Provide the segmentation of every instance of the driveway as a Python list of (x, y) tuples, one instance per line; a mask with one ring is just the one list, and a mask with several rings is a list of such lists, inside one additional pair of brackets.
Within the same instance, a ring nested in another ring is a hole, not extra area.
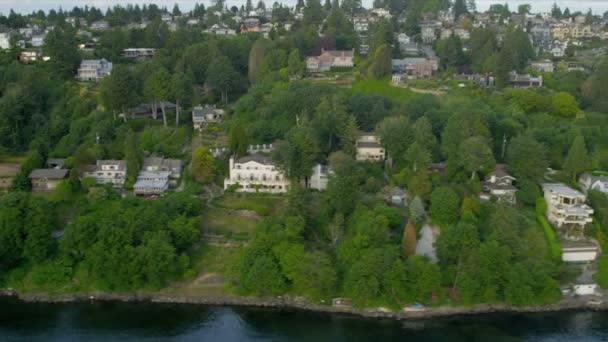
[(436, 250), (434, 244), (439, 234), (439, 229), (431, 227), (426, 223), (420, 231), (420, 236), (417, 243), (416, 250), (416, 255), (424, 255), (428, 257), (431, 261), (435, 262), (439, 261), (436, 255)]

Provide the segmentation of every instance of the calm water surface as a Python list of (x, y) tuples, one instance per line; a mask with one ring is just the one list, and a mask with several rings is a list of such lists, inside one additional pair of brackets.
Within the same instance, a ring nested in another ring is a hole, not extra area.
[(263, 341), (477, 341), (608, 341), (608, 313), (586, 312), (576, 312), (521, 315), (504, 314), (448, 318), (419, 321), (403, 322), (354, 318), (349, 316), (327, 315), (295, 311), (180, 305), (117, 303), (41, 304), (26, 304), (10, 299), (0, 299), (0, 341)]

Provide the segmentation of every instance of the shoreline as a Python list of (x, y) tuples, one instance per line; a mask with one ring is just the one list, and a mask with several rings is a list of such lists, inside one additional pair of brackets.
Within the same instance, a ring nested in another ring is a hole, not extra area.
[(217, 296), (212, 297), (180, 295), (144, 292), (118, 293), (91, 292), (60, 295), (55, 296), (42, 293), (36, 294), (19, 294), (15, 289), (0, 289), (0, 297), (8, 297), (17, 299), (25, 303), (45, 303), (50, 304), (96, 302), (151, 303), (162, 304), (174, 304), (241, 307), (262, 308), (287, 309), (327, 314), (342, 314), (366, 318), (404, 320), (426, 319), (438, 317), (461, 316), (502, 313), (533, 313), (570, 311), (574, 310), (603, 311), (608, 310), (608, 303), (590, 304), (589, 300), (596, 297), (565, 299), (555, 304), (521, 307), (517, 307), (504, 304), (477, 304), (470, 307), (458, 307), (452, 306), (430, 307), (426, 311), (416, 312), (389, 311), (385, 309), (373, 308), (362, 309), (358, 308), (335, 307), (324, 305), (307, 303), (289, 298), (275, 297), (270, 298)]

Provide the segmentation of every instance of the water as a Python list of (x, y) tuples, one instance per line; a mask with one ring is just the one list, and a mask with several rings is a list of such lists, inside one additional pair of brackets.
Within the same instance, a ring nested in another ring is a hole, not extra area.
[(503, 314), (457, 317), (405, 322), (356, 318), (349, 316), (320, 314), (296, 311), (184, 305), (117, 303), (41, 304), (25, 304), (12, 299), (0, 299), (0, 341), (212, 341), (398, 341), (537, 341), (608, 341), (608, 313), (598, 312), (573, 312), (530, 314)]
[[(137, 3), (138, 4), (153, 3), (170, 8), (177, 2), (182, 10), (190, 10), (196, 2), (202, 3), (206, 5), (210, 5), (210, 0), (0, 0), (0, 13), (7, 13), (11, 8), (22, 13), (30, 13), (33, 11), (41, 9), (47, 11), (51, 9), (70, 9), (76, 6), (82, 6), (87, 5), (105, 9), (109, 6), (117, 4)], [(562, 9), (569, 7), (571, 12), (578, 11), (585, 13), (590, 7), (597, 14), (602, 14), (608, 10), (608, 0), (476, 0), (478, 10), (484, 11), (488, 9), (491, 4), (499, 3), (501, 4), (508, 3), (511, 9), (516, 10), (518, 5), (523, 4), (531, 4), (533, 11), (550, 11), (552, 5), (555, 1)], [(239, 6), (245, 3), (245, 0), (225, 0), (229, 6), (235, 5)], [(295, 4), (297, 0), (282, 0), (281, 2), (291, 6)], [(362, 0), (365, 7), (371, 7), (373, 0)], [(266, 3), (269, 7), (275, 0), (265, 0)], [(252, 1), (255, 5), (258, 1)]]

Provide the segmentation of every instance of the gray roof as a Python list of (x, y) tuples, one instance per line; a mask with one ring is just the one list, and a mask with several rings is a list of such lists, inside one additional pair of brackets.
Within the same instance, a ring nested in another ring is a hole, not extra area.
[(563, 196), (570, 197), (583, 197), (584, 195), (580, 192), (565, 185), (560, 183), (543, 183), (542, 187), (544, 191), (549, 191), (558, 193)]
[(35, 169), (30, 173), (29, 178), (37, 178), (58, 179), (64, 179), (68, 175), (69, 171), (68, 169)]
[(251, 154), (240, 158), (236, 160), (236, 163), (243, 164), (251, 161), (266, 165), (274, 165), (274, 163), (270, 157), (259, 154)]

